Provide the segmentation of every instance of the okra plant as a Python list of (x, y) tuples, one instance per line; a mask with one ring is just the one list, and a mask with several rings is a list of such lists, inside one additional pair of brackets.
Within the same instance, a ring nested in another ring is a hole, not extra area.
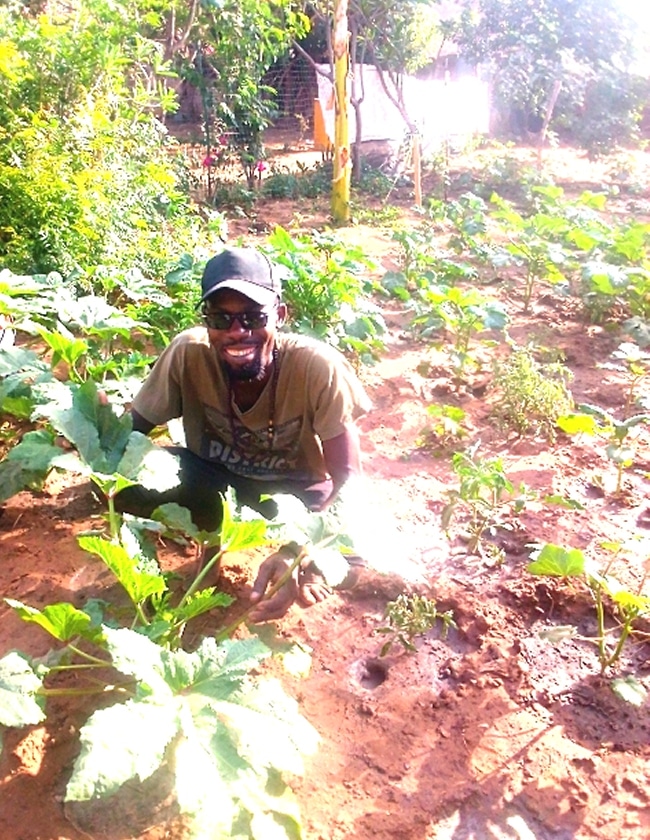
[[(642, 619), (650, 617), (650, 596), (643, 592), (645, 576), (636, 591), (628, 589), (609, 573), (611, 563), (602, 574), (587, 559), (581, 550), (548, 544), (536, 548), (531, 556), (532, 560), (527, 569), (533, 575), (556, 577), (565, 580), (578, 580), (586, 587), (594, 601), (597, 624), (597, 635), (586, 639), (596, 645), (601, 673), (605, 673), (618, 665), (625, 646), (635, 631), (635, 623)], [(642, 683), (632, 675), (614, 680), (611, 687), (623, 699), (638, 705), (645, 699), (647, 692)], [(570, 625), (548, 629), (542, 633), (549, 641), (560, 642), (564, 639), (577, 636), (576, 628)], [(608, 612), (614, 620), (614, 627), (607, 627)]]
[(626, 380), (626, 389), (622, 413), (624, 417), (628, 417), (633, 407), (640, 402), (648, 398), (639, 391), (641, 385), (650, 375), (650, 352), (643, 349), (633, 342), (623, 342), (612, 354), (614, 362), (601, 364), (600, 368), (612, 370), (623, 374)]
[[(189, 652), (180, 646), (187, 621), (230, 604), (233, 599), (212, 587), (200, 588), (207, 572), (226, 551), (244, 550), (268, 543), (267, 521), (232, 516), (230, 504), (224, 499), (224, 519), (217, 533), (198, 531), (184, 508), (164, 504), (149, 521), (116, 514), (113, 497), (132, 483), (121, 475), (93, 475), (109, 503), (109, 533), (80, 536), (80, 548), (99, 557), (123, 587), (132, 606), (128, 614), (122, 605), (92, 600), (80, 608), (68, 603), (52, 604), (40, 610), (15, 600), (5, 599), (22, 619), (49, 632), (62, 647), (37, 660), (15, 651), (0, 659), (0, 725), (13, 726), (35, 725), (45, 719), (47, 697), (98, 693), (103, 699), (102, 708), (92, 714), (80, 731), (81, 749), (66, 788), (65, 801), (85, 801), (111, 796), (129, 779), (147, 780), (162, 765), (171, 769), (177, 805), (190, 822), (192, 837), (293, 838), (301, 837), (298, 807), (281, 774), (303, 772), (302, 756), (314, 751), (319, 737), (275, 679), (259, 677), (259, 664), (273, 652), (256, 637), (230, 638), (247, 617), (249, 610)], [(182, 594), (172, 589), (144, 535), (183, 534), (202, 548), (213, 546), (216, 554)], [(331, 514), (311, 514), (302, 507), (302, 521), (275, 524), (276, 534), (292, 534), (316, 556), (328, 582), (337, 583), (332, 561), (318, 548), (346, 538), (332, 532)], [(70, 690), (56, 678), (76, 672), (81, 680)], [(271, 596), (284, 581), (279, 581), (266, 595)], [(294, 564), (306, 555), (303, 547)]]
[(561, 416), (557, 420), (557, 426), (568, 435), (585, 434), (595, 436), (604, 436), (608, 441), (605, 450), (606, 457), (614, 463), (616, 471), (616, 478), (613, 496), (620, 496), (623, 489), (623, 480), (624, 470), (634, 462), (635, 451), (629, 440), (633, 429), (650, 421), (650, 414), (646, 413), (636, 414), (619, 421), (613, 414), (598, 406), (586, 404), (579, 404), (577, 413), (571, 413)]

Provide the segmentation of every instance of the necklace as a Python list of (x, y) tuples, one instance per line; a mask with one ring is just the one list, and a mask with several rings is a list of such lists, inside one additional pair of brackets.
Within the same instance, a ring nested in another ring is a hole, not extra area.
[[(272, 351), (272, 363), (273, 367), (269, 399), (269, 416), (267, 426), (267, 446), (270, 451), (273, 447), (275, 426), (275, 411), (276, 405), (277, 387), (279, 375), (279, 355), (277, 347), (274, 347)], [(241, 435), (240, 430), (236, 425), (233, 407), (234, 396), (231, 378), (228, 378), (228, 417), (233, 446), (235, 449), (239, 448), (241, 441)]]

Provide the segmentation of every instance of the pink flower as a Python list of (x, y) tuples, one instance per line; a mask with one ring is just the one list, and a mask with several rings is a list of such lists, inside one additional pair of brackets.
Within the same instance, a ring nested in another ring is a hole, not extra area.
[(212, 155), (213, 154), (209, 154), (202, 160), (202, 166), (208, 168), (217, 165), (217, 158)]
[(260, 160), (259, 160), (256, 165), (255, 170), (260, 174), (266, 170), (267, 169), (267, 165), (264, 161)]

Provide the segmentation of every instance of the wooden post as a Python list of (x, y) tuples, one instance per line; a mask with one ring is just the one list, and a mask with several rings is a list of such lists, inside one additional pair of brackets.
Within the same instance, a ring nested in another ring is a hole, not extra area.
[(416, 131), (412, 136), (412, 149), (413, 171), (414, 183), (415, 203), (417, 207), (422, 207), (421, 171), (421, 156), (420, 135)]
[(344, 224), (350, 221), (350, 197), (351, 163), (349, 136), (349, 99), (347, 85), (349, 58), (348, 43), (348, 0), (336, 0), (334, 10), (333, 35), (335, 112), (335, 140), (331, 207), (334, 223)]

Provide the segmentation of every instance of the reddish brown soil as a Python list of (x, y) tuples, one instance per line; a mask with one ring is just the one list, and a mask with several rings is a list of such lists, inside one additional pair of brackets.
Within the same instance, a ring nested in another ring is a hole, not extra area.
[[(613, 569), (631, 586), (639, 586), (648, 570), (650, 554), (648, 483), (650, 443), (646, 432), (640, 434), (634, 466), (626, 473), (624, 495), (612, 497), (613, 470), (600, 443), (563, 438), (554, 444), (498, 431), (490, 421), (492, 392), (455, 391), (448, 378), (423, 376), (420, 365), (429, 352), (405, 333), (405, 315), (389, 304), (386, 315), (390, 330), (386, 354), (376, 366), (360, 371), (376, 409), (361, 422), (365, 470), (381, 502), (376, 528), (385, 527), (385, 508), (399, 530), (401, 542), (389, 574), (366, 571), (358, 587), (305, 611), (295, 606), (276, 626), (280, 636), (306, 644), (314, 651), (310, 676), (300, 680), (284, 676), (285, 685), (322, 737), (320, 751), (307, 761), (305, 777), (292, 783), (300, 802), (306, 840), (533, 840), (645, 840), (650, 834), (649, 752), (650, 703), (635, 708), (620, 701), (600, 675), (593, 644), (573, 640), (554, 648), (539, 639), (538, 630), (549, 623), (578, 625), (583, 636), (595, 633), (594, 608), (581, 588), (533, 577), (526, 572), (531, 543), (549, 541), (581, 549), (601, 564), (609, 559), (604, 540), (622, 545)], [(77, 733), (88, 711), (81, 702), (59, 701), (45, 725), (7, 733), (0, 768), (0, 837), (12, 840), (115, 840), (179, 838), (173, 824), (143, 811), (144, 793), (95, 813), (63, 808), (63, 792), (78, 746)], [(0, 594), (40, 607), (57, 600), (82, 601), (105, 591), (110, 583), (98, 560), (80, 551), (75, 536), (97, 522), (99, 511), (85, 485), (55, 479), (39, 494), (22, 493), (7, 503), (0, 519)], [(426, 405), (435, 401), (463, 406), (472, 440), (480, 438), (483, 454), (502, 456), (509, 477), (543, 494), (558, 493), (581, 501), (586, 509), (575, 512), (533, 501), (519, 518), (517, 527), (496, 537), (504, 557), (467, 553), (462, 519), (455, 521), (449, 539), (441, 532), (440, 515), (447, 489), (457, 484), (448, 459), (417, 446), (428, 420)], [(575, 377), (571, 387), (577, 399), (615, 410), (621, 406), (622, 383), (618, 374), (596, 368), (622, 340), (618, 333), (587, 325), (579, 312), (568, 312), (560, 298), (544, 296), (524, 319), (519, 298), (507, 299), (518, 337), (544, 332), (546, 345), (561, 348)], [(452, 609), (458, 626), (444, 641), (435, 630), (417, 641), (417, 654), (394, 647), (386, 658), (378, 656), (384, 638), (376, 634), (387, 603), (402, 592), (417, 592), (436, 598), (441, 609)], [(47, 637), (0, 607), (0, 655), (13, 648), (40, 655), (50, 646)], [(236, 556), (225, 569), (223, 587), (245, 601), (259, 557)], [(613, 675), (633, 673), (650, 688), (650, 650), (641, 635), (628, 648)], [(387, 235), (357, 226), (341, 233), (350, 241), (362, 242), (386, 268), (397, 258)], [(189, 574), (192, 558), (180, 548), (166, 547), (163, 563)], [(224, 620), (216, 615), (193, 632), (205, 634)]]

